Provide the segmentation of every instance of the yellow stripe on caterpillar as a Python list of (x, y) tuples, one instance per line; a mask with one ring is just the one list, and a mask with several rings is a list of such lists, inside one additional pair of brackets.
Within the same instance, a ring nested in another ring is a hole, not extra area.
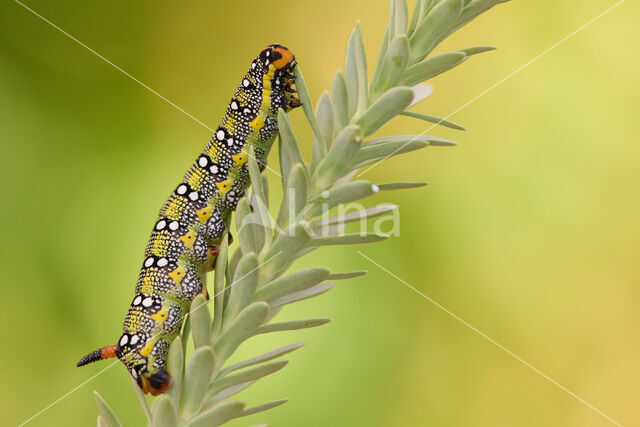
[(242, 166), (243, 165), (248, 161), (248, 154), (244, 152), (241, 152), (232, 156), (233, 161), (238, 165)]
[(218, 189), (219, 194), (224, 196), (231, 188), (233, 184), (233, 180), (232, 179), (228, 179), (220, 182), (217, 182), (216, 185)]
[(186, 272), (184, 268), (185, 267), (179, 266), (178, 267), (168, 274), (178, 285), (184, 277), (186, 273)]
[(211, 205), (207, 206), (207, 207), (197, 210), (196, 213), (201, 223), (205, 224), (212, 215), (213, 211), (213, 209)]
[(161, 324), (164, 322), (168, 315), (168, 313), (167, 309), (163, 307), (161, 310), (151, 316), (151, 318)]
[(190, 230), (184, 235), (179, 238), (185, 245), (188, 248), (192, 248), (196, 238), (196, 233), (192, 230)]
[(144, 347), (140, 350), (140, 355), (146, 357), (150, 354), (153, 347), (155, 343), (155, 341), (151, 339), (149, 339), (146, 343)]

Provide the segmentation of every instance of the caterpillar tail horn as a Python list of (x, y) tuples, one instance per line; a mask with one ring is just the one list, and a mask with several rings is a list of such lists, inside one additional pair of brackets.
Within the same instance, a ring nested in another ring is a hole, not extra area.
[(92, 352), (83, 357), (77, 364), (78, 368), (79, 367), (101, 360), (116, 357), (116, 351), (117, 345), (113, 345), (111, 346), (106, 346)]

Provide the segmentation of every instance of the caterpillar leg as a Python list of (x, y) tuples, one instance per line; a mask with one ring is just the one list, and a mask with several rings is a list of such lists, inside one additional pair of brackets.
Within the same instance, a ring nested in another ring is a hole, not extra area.
[[(214, 245), (209, 247), (209, 254), (208, 259), (206, 263), (205, 272), (209, 272), (214, 270), (217, 257), (219, 253), (219, 245)], [(229, 244), (233, 243), (233, 236), (229, 231), (228, 236), (228, 242)]]

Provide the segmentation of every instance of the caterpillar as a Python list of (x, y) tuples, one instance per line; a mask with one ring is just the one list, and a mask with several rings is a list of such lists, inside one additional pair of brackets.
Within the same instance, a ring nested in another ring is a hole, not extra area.
[(266, 167), (266, 157), (278, 133), (277, 116), (279, 108), (289, 111), (301, 105), (297, 95), (293, 72), (296, 66), (295, 56), (284, 46), (273, 44), (264, 48), (250, 66), (228, 106), (222, 122), (207, 145), (162, 207), (148, 242), (135, 290), (135, 294), (124, 321), (123, 332), (116, 345), (103, 347), (84, 356), (76, 365), (81, 366), (100, 360), (116, 357), (122, 362), (144, 393), (159, 394), (171, 387), (172, 379), (164, 367), (170, 344), (177, 336), (193, 299), (200, 293), (207, 295), (205, 284), (205, 274), (213, 269), (218, 246), (227, 232), (227, 220), (250, 184), (248, 165), (250, 145), (261, 170)]

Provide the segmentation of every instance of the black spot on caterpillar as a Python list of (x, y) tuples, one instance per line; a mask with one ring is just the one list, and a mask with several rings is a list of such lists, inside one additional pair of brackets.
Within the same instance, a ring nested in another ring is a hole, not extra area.
[(117, 344), (99, 349), (81, 358), (77, 366), (112, 357), (120, 359), (145, 393), (160, 394), (171, 386), (171, 376), (164, 368), (169, 346), (178, 334), (193, 299), (201, 292), (205, 292), (203, 271), (210, 270), (217, 252), (216, 246), (227, 231), (225, 223), (250, 184), (248, 169), (248, 147), (252, 146), (260, 167), (264, 168), (267, 155), (278, 133), (277, 114), (279, 107), (288, 111), (300, 105), (294, 86), (295, 57), (286, 47), (275, 44), (265, 48), (251, 64), (229, 105), (220, 127), (161, 209), (147, 246), (134, 297), (125, 319), (122, 334)]

